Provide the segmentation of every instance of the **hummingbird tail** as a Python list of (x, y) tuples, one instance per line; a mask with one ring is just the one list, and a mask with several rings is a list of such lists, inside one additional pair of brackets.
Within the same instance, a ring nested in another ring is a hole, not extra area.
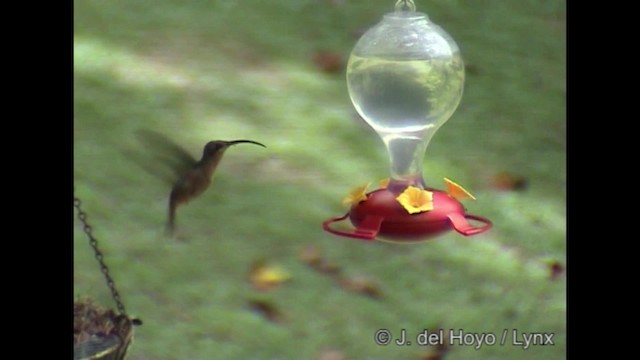
[(166, 227), (166, 231), (167, 235), (173, 237), (175, 229), (175, 221), (176, 207), (174, 203), (171, 198), (170, 202), (169, 207), (168, 217)]

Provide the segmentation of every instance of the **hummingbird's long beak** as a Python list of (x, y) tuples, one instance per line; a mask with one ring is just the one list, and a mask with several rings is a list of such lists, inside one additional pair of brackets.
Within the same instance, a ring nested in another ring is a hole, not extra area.
[(266, 148), (267, 147), (263, 144), (255, 141), (249, 140), (236, 140), (232, 141), (228, 141), (227, 143), (227, 146), (236, 145), (234, 144), (243, 143), (250, 143), (258, 145)]

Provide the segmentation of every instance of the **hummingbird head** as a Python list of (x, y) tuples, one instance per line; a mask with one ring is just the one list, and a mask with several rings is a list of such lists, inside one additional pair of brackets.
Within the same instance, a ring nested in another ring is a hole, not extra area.
[(266, 146), (258, 142), (250, 140), (237, 140), (229, 141), (217, 140), (215, 141), (211, 141), (206, 144), (203, 151), (203, 158), (207, 158), (219, 153), (221, 154), (229, 147), (236, 144), (243, 143), (250, 143), (258, 145), (266, 148)]

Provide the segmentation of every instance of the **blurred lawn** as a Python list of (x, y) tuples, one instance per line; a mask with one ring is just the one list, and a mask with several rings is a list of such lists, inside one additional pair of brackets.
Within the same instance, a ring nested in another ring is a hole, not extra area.
[[(416, 1), (416, 6), (455, 38), (469, 67), (462, 102), (455, 114), (434, 136), (424, 160), (426, 182), (442, 189), (445, 175), (468, 188), (479, 200), (465, 203), (470, 213), (486, 216), (494, 221), (494, 230), (468, 239), (453, 232), (426, 243), (402, 246), (376, 242), (372, 244), (330, 236), (322, 231), (320, 222), (345, 211), (339, 201), (353, 186), (387, 177), (388, 163), (383, 144), (372, 131), (355, 120), (343, 75), (320, 72), (310, 59), (319, 50), (333, 51), (346, 59), (359, 34), (393, 8), (394, 0), (335, 1), (170, 1), (76, 0), (74, 39), (75, 186), (130, 313), (145, 321), (137, 330), (129, 359), (313, 359), (325, 349), (338, 349), (350, 359), (419, 359), (427, 349), (416, 346), (377, 346), (372, 336), (379, 327), (412, 335), (433, 327), (499, 334), (505, 329), (554, 334), (555, 346), (534, 346), (527, 350), (515, 346), (453, 347), (445, 359), (565, 359), (566, 277), (549, 280), (549, 261), (565, 262), (565, 88), (565, 1), (556, 0)], [(143, 171), (125, 156), (127, 151), (145, 151), (132, 134), (139, 127), (166, 133), (198, 157), (207, 140), (245, 138), (263, 142), (268, 148), (239, 146), (227, 151), (211, 190), (178, 211), (178, 227), (187, 241), (180, 243), (162, 237), (169, 185)], [(346, 291), (299, 261), (297, 251), (312, 244), (350, 276), (363, 274), (377, 282), (384, 296), (378, 300)], [(114, 306), (79, 224), (74, 233), (74, 285), (76, 295), (91, 295), (104, 306)], [(293, 275), (292, 281), (268, 293), (258, 292), (245, 280), (252, 262), (262, 258), (283, 266)], [(501, 192), (492, 187), (492, 177), (503, 170), (526, 178), (529, 186), (523, 191)], [(267, 300), (284, 313), (284, 323), (273, 323), (247, 308), (250, 299)]]

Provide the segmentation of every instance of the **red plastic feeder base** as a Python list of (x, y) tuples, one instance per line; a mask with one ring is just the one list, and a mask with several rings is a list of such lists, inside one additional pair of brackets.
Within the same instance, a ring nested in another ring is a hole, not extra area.
[[(429, 189), (425, 189), (433, 192), (433, 210), (409, 214), (396, 199), (397, 195), (386, 189), (379, 189), (367, 194), (367, 200), (352, 206), (349, 212), (342, 216), (331, 218), (322, 223), (324, 230), (336, 235), (366, 240), (373, 240), (377, 237), (381, 237), (388, 241), (397, 242), (415, 242), (429, 239), (452, 229), (465, 236), (475, 235), (489, 230), (492, 226), (491, 221), (483, 217), (465, 214), (463, 205), (444, 191)], [(355, 229), (351, 232), (338, 230), (331, 228), (330, 224), (345, 220), (348, 216)], [(474, 226), (467, 220), (473, 220), (481, 223), (481, 226)]]

